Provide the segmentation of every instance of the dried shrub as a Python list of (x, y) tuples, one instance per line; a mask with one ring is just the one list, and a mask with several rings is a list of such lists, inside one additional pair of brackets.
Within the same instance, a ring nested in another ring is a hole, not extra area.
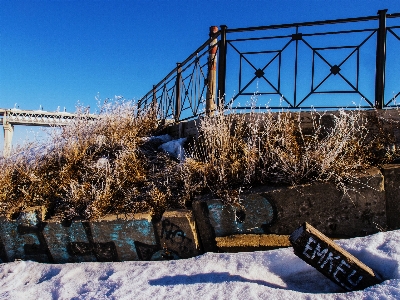
[(117, 101), (103, 106), (99, 115), (95, 119), (87, 114), (84, 109), (78, 108), (77, 117), (68, 125), (53, 132), (47, 144), (29, 148), (19, 149), (17, 154), (0, 162), (2, 173), (0, 180), (0, 208), (2, 213), (11, 216), (28, 207), (40, 205), (46, 208), (49, 214), (65, 219), (71, 219), (75, 217), (96, 218), (111, 213), (129, 213), (143, 211), (149, 211), (158, 217), (167, 207), (180, 207), (180, 202), (172, 198), (171, 190), (178, 190), (174, 185), (180, 183), (172, 178), (178, 177), (176, 169), (179, 164), (167, 155), (155, 152), (157, 148), (149, 150), (145, 148), (146, 137), (157, 133), (159, 127), (153, 110), (139, 111), (134, 103), (130, 102)]
[[(276, 112), (269, 111), (258, 114), (254, 109), (248, 114), (235, 114), (231, 111), (219, 110), (212, 115), (204, 117), (199, 124), (199, 139), (190, 146), (185, 164), (187, 177), (191, 183), (187, 186), (196, 186), (198, 190), (207, 189), (231, 205), (240, 206), (240, 190), (256, 185), (269, 183), (295, 185), (319, 181), (329, 181), (335, 183), (339, 189), (346, 192), (359, 173), (373, 165), (383, 164), (391, 160), (396, 155), (390, 150), (393, 140), (382, 134), (376, 124), (371, 124), (371, 118), (366, 118), (361, 111), (350, 111), (340, 110), (332, 114), (320, 113), (316, 111), (311, 112), (311, 128), (305, 130), (302, 121), (302, 114), (283, 110)], [(369, 132), (371, 127), (377, 128), (376, 132)]]

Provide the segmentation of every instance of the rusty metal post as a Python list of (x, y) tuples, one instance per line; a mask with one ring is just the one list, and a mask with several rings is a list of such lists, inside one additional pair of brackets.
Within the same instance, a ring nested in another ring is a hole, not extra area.
[[(206, 97), (206, 113), (209, 114), (215, 110), (215, 106), (216, 104), (215, 100), (216, 92), (216, 75), (217, 55), (218, 43), (217, 38), (213, 38), (211, 42), (209, 47), (208, 64), (208, 70), (207, 83), (208, 85)], [(211, 39), (218, 31), (218, 26), (211, 26), (209, 34)]]
[(179, 122), (181, 111), (181, 88), (182, 82), (181, 67), (181, 63), (177, 63), (177, 71), (175, 87), (176, 88), (175, 107), (175, 115), (174, 113), (175, 118), (175, 122)]
[(382, 109), (384, 105), (384, 98), (385, 76), (386, 52), (386, 17), (387, 9), (378, 11), (379, 17), (379, 27), (377, 33), (377, 39), (376, 62), (376, 69), (375, 92), (375, 109)]
[(156, 91), (156, 87), (157, 86), (153, 85), (152, 92), (152, 104), (154, 107), (157, 103)]
[(220, 108), (224, 107), (225, 101), (226, 89), (225, 91), (226, 75), (226, 57), (227, 51), (226, 36), (226, 32), (227, 26), (225, 25), (221, 25), (220, 28), (221, 33), (220, 36), (220, 40), (218, 50), (219, 55), (218, 68), (218, 101), (217, 105), (218, 104)]
[(153, 85), (152, 92), (152, 100), (151, 105), (152, 115), (153, 113), (156, 118), (157, 116), (157, 109), (158, 111), (157, 102), (157, 97), (156, 93), (157, 89), (156, 90), (156, 85)]

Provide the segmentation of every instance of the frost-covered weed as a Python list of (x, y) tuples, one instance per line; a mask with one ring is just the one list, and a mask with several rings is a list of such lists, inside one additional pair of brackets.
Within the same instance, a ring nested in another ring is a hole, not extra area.
[[(254, 110), (247, 114), (235, 114), (231, 111), (220, 110), (209, 116), (204, 117), (199, 124), (199, 139), (191, 145), (186, 163), (187, 177), (195, 183), (187, 185), (206, 188), (227, 202), (237, 206), (240, 205), (240, 191), (255, 185), (270, 183), (295, 185), (314, 182), (332, 182), (345, 193), (349, 188), (349, 183), (356, 181), (357, 174), (370, 167), (390, 161), (396, 155), (388, 145), (394, 142), (387, 134), (382, 134), (382, 124), (374, 124), (378, 132), (370, 132), (371, 122), (376, 121), (376, 117), (367, 117), (360, 111), (347, 111), (343, 109), (331, 114), (314, 111), (307, 113), (293, 112), (282, 110), (278, 112), (269, 111), (261, 113)], [(309, 126), (301, 120), (305, 114), (311, 119)]]
[[(136, 105), (132, 102), (118, 101), (104, 105), (95, 119), (87, 114), (84, 109), (78, 107), (77, 116), (69, 125), (52, 132), (52, 135), (48, 142), (50, 150), (35, 151), (31, 149), (19, 149), (19, 152), (8, 159), (0, 161), (1, 174), (0, 179), (0, 210), (10, 216), (30, 206), (44, 206), (50, 215), (56, 215), (68, 220), (74, 217), (95, 218), (110, 213), (127, 213), (147, 210), (153, 212), (154, 217), (171, 205), (175, 207), (179, 206), (178, 200), (170, 199), (171, 190), (178, 190), (174, 185), (180, 183), (173, 178), (177, 176), (175, 169), (178, 163), (163, 153), (154, 152), (143, 137), (151, 136), (157, 132), (158, 126), (154, 111), (139, 112)], [(42, 144), (33, 149), (43, 149)]]

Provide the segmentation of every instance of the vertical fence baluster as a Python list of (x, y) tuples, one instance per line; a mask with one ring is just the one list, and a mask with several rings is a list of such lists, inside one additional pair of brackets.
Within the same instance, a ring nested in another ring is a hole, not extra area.
[(156, 90), (157, 91), (156, 85), (153, 85), (152, 93), (152, 97), (151, 108), (153, 114), (157, 117), (157, 109), (158, 111), (157, 102)]
[(181, 63), (177, 63), (177, 71), (175, 88), (176, 88), (175, 110), (175, 122), (179, 122), (181, 111), (181, 88), (182, 82), (181, 67)]
[[(208, 85), (206, 99), (206, 113), (209, 114), (215, 109), (215, 102), (216, 80), (216, 66), (217, 54), (216, 56), (217, 50), (217, 37), (211, 41), (209, 48), (208, 65), (208, 70), (207, 83)], [(210, 38), (214, 36), (218, 31), (218, 26), (210, 26)]]
[(298, 36), (299, 32), (299, 28), (300, 27), (296, 26), (296, 42), (295, 47), (296, 45), (295, 52), (295, 61), (294, 80), (294, 93), (293, 106), (296, 107), (297, 105), (297, 86), (298, 60), (298, 44), (299, 40)]
[(226, 92), (225, 88), (226, 80), (226, 57), (227, 51), (226, 36), (226, 32), (227, 26), (225, 25), (221, 25), (220, 27), (220, 31), (221, 31), (218, 51), (219, 55), (218, 70), (218, 86), (217, 105), (222, 108), (225, 104), (225, 98)]
[(375, 109), (382, 109), (384, 105), (384, 97), (385, 75), (386, 53), (386, 17), (387, 9), (378, 11), (379, 17), (379, 28), (377, 34), (377, 39), (376, 62), (376, 69), (375, 92)]

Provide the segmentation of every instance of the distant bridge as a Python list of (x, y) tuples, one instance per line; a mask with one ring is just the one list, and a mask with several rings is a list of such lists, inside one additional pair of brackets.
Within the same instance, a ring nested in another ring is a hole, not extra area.
[[(77, 114), (75, 114), (64, 112), (51, 112), (40, 110), (32, 110), (10, 109), (0, 109), (0, 121), (3, 125), (4, 137), (4, 145), (3, 156), (8, 158), (11, 152), (13, 132), (14, 132), (14, 125), (37, 126), (64, 126), (69, 124), (73, 119), (77, 117)], [(92, 118), (95, 118), (94, 114), (89, 116)]]

